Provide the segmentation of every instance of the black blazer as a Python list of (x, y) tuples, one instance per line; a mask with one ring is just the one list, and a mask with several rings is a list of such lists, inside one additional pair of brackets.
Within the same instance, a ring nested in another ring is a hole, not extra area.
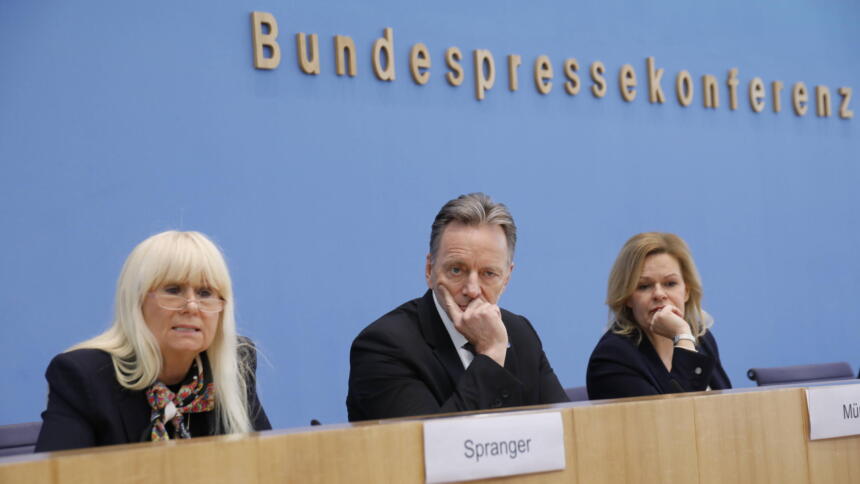
[[(116, 379), (110, 354), (94, 349), (81, 349), (59, 354), (53, 358), (46, 371), (49, 389), (47, 409), (42, 413), (43, 424), (37, 442), (35, 451), (39, 452), (138, 442), (145, 440), (143, 434), (148, 426), (151, 411), (147, 402), (145, 390), (131, 391), (122, 387)], [(254, 430), (270, 430), (271, 426), (258, 398), (253, 377), (247, 384), (247, 395), (252, 423)], [(189, 429), (192, 436), (214, 435), (215, 411), (190, 415)], [(255, 373), (256, 367), (255, 351), (240, 351), (249, 361)]]
[(683, 392), (702, 391), (709, 387), (713, 389), (722, 389), (731, 388), (731, 383), (721, 364), (716, 341), (710, 330), (699, 338), (698, 353), (679, 348), (674, 349), (671, 373), (667, 370), (647, 336), (642, 336), (641, 343), (637, 346), (635, 337), (623, 336), (607, 331), (598, 343), (589, 360), (586, 378), (589, 399), (604, 399)]
[(468, 369), (464, 369), (456, 349), (436, 309), (432, 294), (429, 289), (423, 297), (408, 302), (380, 318), (362, 331), (353, 342), (350, 357), (349, 389), (346, 403), (350, 421), (538, 404), (564, 402), (567, 398), (543, 351), (539, 337), (527, 319), (502, 309), (502, 319), (507, 329), (510, 344), (503, 368), (486, 355), (476, 355)]

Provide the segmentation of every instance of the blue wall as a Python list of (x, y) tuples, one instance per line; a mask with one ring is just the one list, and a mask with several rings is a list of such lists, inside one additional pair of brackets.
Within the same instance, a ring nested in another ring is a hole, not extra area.
[[(860, 322), (852, 307), (860, 290), (859, 99), (852, 100), (855, 119), (825, 118), (794, 116), (788, 94), (794, 81), (838, 87), (851, 86), (860, 99), (860, 7), (850, 2), (784, 1), (761, 4), (732, 0), (710, 6), (683, 2), (420, 2), (379, 1), (89, 2), (5, 0), (0, 3), (0, 315), (0, 424), (38, 419), (47, 389), (42, 374), (51, 356), (109, 325), (115, 279), (130, 248), (150, 234), (170, 228), (202, 230), (222, 245), (234, 274), (240, 330), (254, 338), (267, 356), (260, 369), (262, 399), (276, 428), (303, 425), (313, 417), (329, 423), (345, 420), (349, 344), (358, 331), (386, 311), (424, 291), (423, 266), (431, 220), (443, 202), (464, 192), (485, 191), (510, 206), (521, 230), (516, 267), (502, 306), (531, 318), (564, 385), (583, 385), (586, 361), (606, 322), (605, 282), (613, 258), (628, 236), (644, 230), (676, 231), (690, 243), (704, 279), (706, 309), (714, 315), (725, 366), (736, 386), (745, 386), (748, 367), (845, 360), (857, 368)], [(254, 10), (272, 12), (280, 23), (283, 60), (275, 71), (253, 69), (249, 13)], [(370, 47), (385, 27), (394, 27), (397, 81), (387, 84), (372, 76)], [(745, 90), (752, 76), (785, 82), (781, 114), (771, 112), (769, 90), (765, 113), (752, 113)], [(499, 69), (496, 85), (481, 103), (474, 98), (471, 50), (491, 49)], [(323, 73), (307, 77), (297, 68), (294, 34), (319, 33)], [(352, 35), (359, 50), (358, 77), (335, 76), (332, 35)], [(429, 85), (417, 86), (408, 75), (408, 50), (417, 41), (429, 45), (433, 63)], [(550, 55), (557, 75), (552, 93), (539, 96), (531, 80), (531, 66), (538, 54)], [(465, 53), (466, 84), (455, 88), (444, 82), (444, 49), (455, 45)], [(645, 59), (651, 55), (664, 70), (665, 105), (647, 102)], [(578, 58), (584, 90), (572, 98), (562, 90), (561, 64), (567, 56)], [(640, 91), (632, 104), (620, 100), (617, 69), (627, 62), (636, 68)], [(683, 109), (674, 97), (674, 77), (683, 68), (696, 80), (694, 105)], [(604, 99), (592, 97), (586, 67), (597, 59), (606, 64), (609, 89)], [(703, 109), (699, 77), (713, 73), (720, 81), (720, 109)], [(729, 111), (725, 75), (730, 67), (740, 68), (740, 109)], [(506, 90), (505, 55), (522, 54), (519, 92)]]

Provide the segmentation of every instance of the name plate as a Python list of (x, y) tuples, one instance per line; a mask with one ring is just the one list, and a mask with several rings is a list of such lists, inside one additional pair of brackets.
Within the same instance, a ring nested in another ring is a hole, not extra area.
[(815, 440), (860, 434), (860, 384), (845, 385), (810, 388), (806, 389), (808, 410), (810, 425), (810, 440)]
[(559, 412), (529, 414), (478, 415), (465, 417), (430, 420), (424, 423), (425, 478), (428, 483), (468, 480), (565, 469), (565, 453), (562, 417)]

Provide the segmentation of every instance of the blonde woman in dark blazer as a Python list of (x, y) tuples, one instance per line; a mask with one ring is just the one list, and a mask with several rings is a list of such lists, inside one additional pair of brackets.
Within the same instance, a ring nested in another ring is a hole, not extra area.
[(257, 396), (255, 384), (256, 353), (249, 341), (236, 335), (231, 280), (221, 251), (201, 233), (168, 231), (150, 237), (137, 246), (128, 257), (118, 280), (113, 324), (104, 333), (78, 344), (53, 359), (46, 372), (49, 389), (47, 409), (42, 413), (43, 423), (35, 451), (47, 451), (143, 441), (163, 440), (270, 429), (270, 424)]
[(598, 343), (589, 360), (586, 379), (589, 399), (600, 399), (730, 388), (731, 383), (721, 364), (716, 340), (710, 330), (711, 318), (701, 309), (702, 289), (700, 279), (688, 246), (681, 238), (674, 234), (650, 232), (638, 234), (627, 241), (617, 258), (610, 273), (606, 302), (612, 315), (609, 328)]

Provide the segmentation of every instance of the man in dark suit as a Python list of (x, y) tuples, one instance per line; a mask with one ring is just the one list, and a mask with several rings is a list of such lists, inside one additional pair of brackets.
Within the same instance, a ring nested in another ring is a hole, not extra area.
[(350, 358), (351, 365), (347, 406), (350, 421), (561, 402), (568, 400), (543, 351), (539, 337), (527, 319), (499, 308), (497, 303), (510, 278), (516, 239), (516, 226), (507, 208), (481, 193), (459, 196), (443, 206), (433, 223), (425, 272), (429, 289), (422, 297), (405, 303), (365, 328), (353, 342)]

